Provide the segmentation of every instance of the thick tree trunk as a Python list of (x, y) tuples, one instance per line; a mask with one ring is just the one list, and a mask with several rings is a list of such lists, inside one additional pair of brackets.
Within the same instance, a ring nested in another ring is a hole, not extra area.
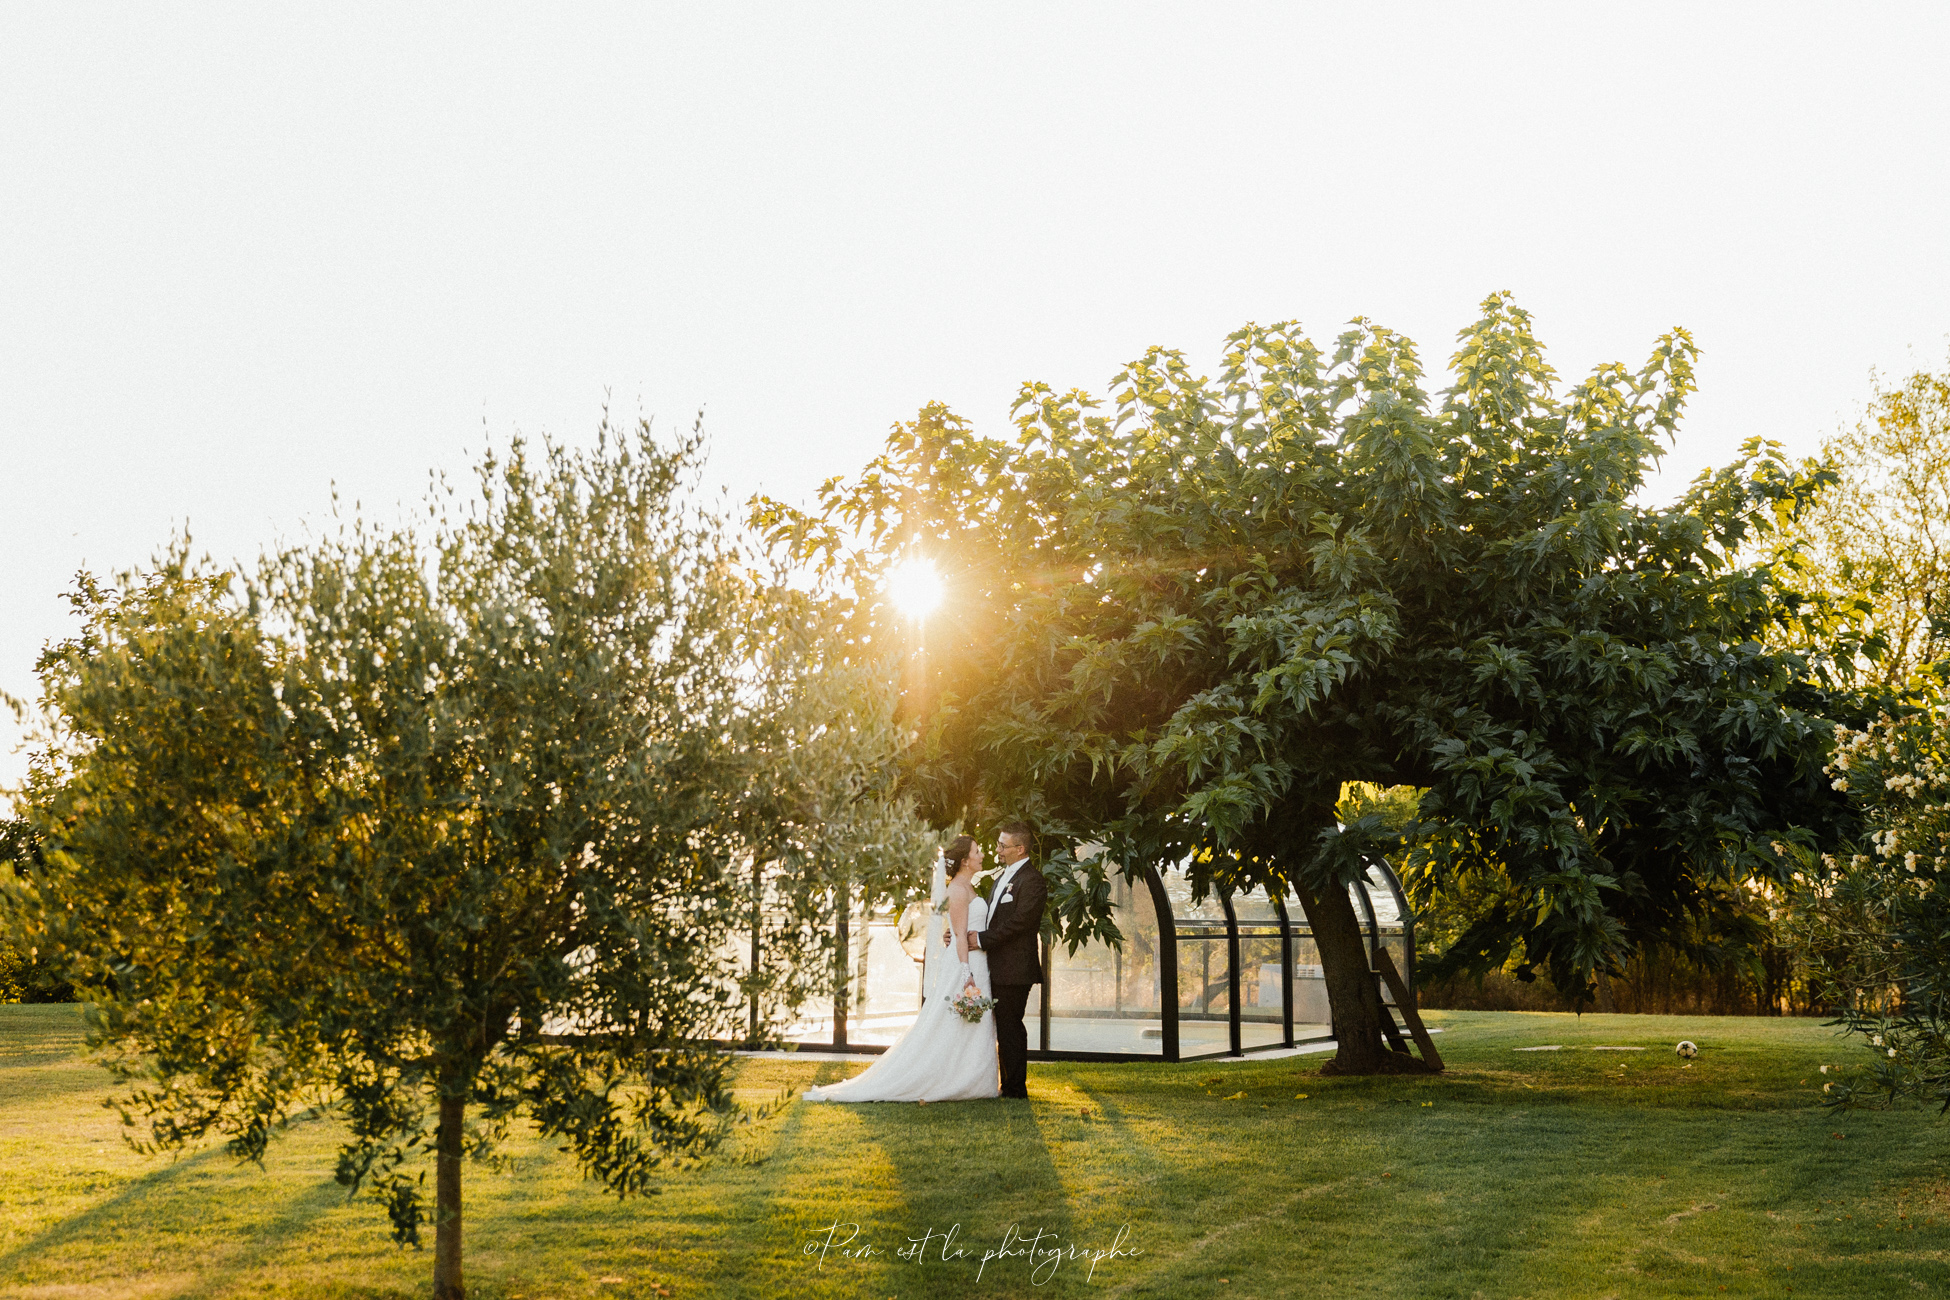
[(463, 1126), (466, 1101), (464, 1096), (450, 1096), (442, 1093), (436, 1139), (436, 1229), (434, 1291), (435, 1300), (464, 1300), (462, 1264), (462, 1184)]
[(1384, 1010), (1360, 925), (1345, 887), (1331, 887), (1319, 893), (1296, 884), (1295, 891), (1305, 908), (1322, 966), (1337, 1049), (1334, 1059), (1323, 1068), (1323, 1073), (1351, 1075), (1421, 1072), (1427, 1069), (1418, 1059), (1390, 1050), (1383, 1040), (1382, 1018)]

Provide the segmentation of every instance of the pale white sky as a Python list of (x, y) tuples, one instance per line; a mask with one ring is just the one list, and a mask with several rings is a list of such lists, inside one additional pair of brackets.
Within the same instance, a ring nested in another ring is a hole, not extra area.
[[(1043, 4), (1016, 5), (149, 6), (5, 5), (0, 29), (0, 689), (31, 696), (37, 648), (68, 630), (61, 593), (78, 567), (109, 571), (143, 561), (183, 522), (217, 556), (248, 556), (325, 515), (331, 486), (382, 510), (417, 495), (429, 468), (462, 469), (488, 433), (588, 438), (603, 404), (680, 423), (705, 406), (721, 482), (798, 498), (873, 454), (887, 426), (940, 397), (995, 434), (1022, 379), (1096, 389), (1150, 343), (1178, 345), (1209, 366), (1225, 333), (1245, 321), (1300, 318), (1323, 343), (1356, 313), (1407, 332), (1436, 370), (1485, 293), (1514, 289), (1569, 377), (1604, 359), (1638, 364), (1664, 329), (1685, 324), (1705, 349), (1700, 392), (1666, 477), (1681, 482), (1758, 433), (1807, 451), (1861, 406), (1871, 369), (1941, 363), (1950, 329), (1950, 6)], [(18, 779), (25, 758), (3, 752), (0, 786)]]

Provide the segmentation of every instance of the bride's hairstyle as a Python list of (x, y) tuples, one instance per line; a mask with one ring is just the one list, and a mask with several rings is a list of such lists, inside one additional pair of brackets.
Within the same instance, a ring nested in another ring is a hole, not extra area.
[(970, 835), (961, 835), (951, 842), (943, 852), (946, 876), (952, 880), (969, 856), (975, 845), (975, 840)]

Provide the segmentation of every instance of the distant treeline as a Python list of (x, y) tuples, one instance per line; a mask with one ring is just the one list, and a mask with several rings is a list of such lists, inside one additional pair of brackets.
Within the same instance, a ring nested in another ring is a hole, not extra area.
[(1490, 972), (1480, 981), (1463, 974), (1436, 983), (1421, 982), (1416, 1001), (1423, 1009), (1617, 1012), (1621, 1013), (1774, 1016), (1826, 1016), (1830, 1009), (1818, 1001), (1808, 979), (1798, 974), (1793, 953), (1770, 944), (1760, 952), (1758, 963), (1708, 965), (1671, 953), (1640, 954), (1626, 963), (1623, 974), (1599, 980), (1598, 1000), (1579, 1009), (1573, 997), (1560, 993), (1543, 977), (1526, 983), (1507, 971)]

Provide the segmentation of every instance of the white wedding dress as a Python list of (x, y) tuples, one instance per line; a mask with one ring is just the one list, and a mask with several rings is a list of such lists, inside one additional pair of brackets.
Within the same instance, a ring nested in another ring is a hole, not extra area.
[[(906, 1033), (864, 1072), (835, 1084), (808, 1089), (805, 1101), (868, 1102), (872, 1101), (935, 1102), (992, 1098), (999, 1095), (999, 1078), (993, 1010), (984, 1013), (978, 1024), (965, 1021), (948, 1005), (961, 991), (963, 982), (953, 946), (943, 946), (931, 927), (926, 998), (916, 1020)], [(993, 996), (986, 953), (969, 951), (969, 972), (985, 996)], [(986, 925), (988, 903), (978, 895), (969, 900), (968, 929), (978, 931)]]

